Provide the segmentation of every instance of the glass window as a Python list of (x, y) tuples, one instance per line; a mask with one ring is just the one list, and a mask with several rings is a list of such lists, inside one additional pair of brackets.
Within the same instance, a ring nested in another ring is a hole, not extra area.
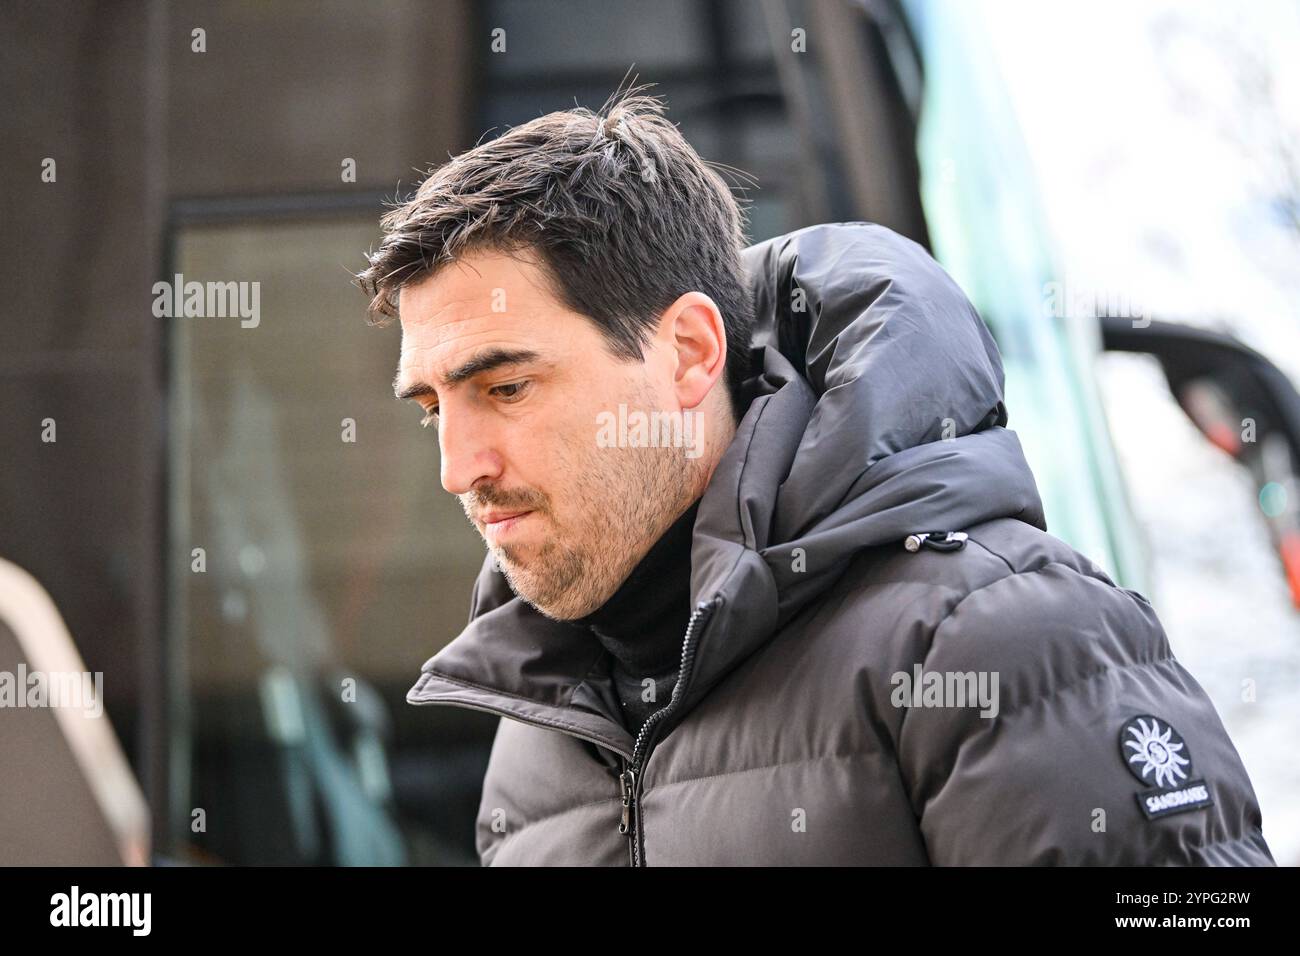
[(413, 709), (403, 700), (425, 660), (461, 629), (483, 548), (456, 501), (440, 487), (436, 432), (418, 427), (418, 410), (391, 397), (401, 331), (367, 326), (364, 295), (348, 282), (377, 235), (379, 211), (346, 219), (188, 226), (178, 232), (172, 258), (184, 285), (235, 282), (245, 310), (170, 319), (170, 498), (171, 824), (177, 850), (234, 863), (473, 863), (473, 816), (494, 719), (443, 708)]

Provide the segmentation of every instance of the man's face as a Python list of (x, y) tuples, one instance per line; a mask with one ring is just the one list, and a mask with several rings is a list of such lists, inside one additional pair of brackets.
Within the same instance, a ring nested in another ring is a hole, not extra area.
[(651, 347), (643, 364), (614, 356), (592, 321), (560, 304), (547, 289), (541, 270), (532, 262), (485, 250), (467, 255), (427, 279), (402, 289), (400, 296), (402, 339), (396, 390), (436, 415), (443, 487), (457, 496), (517, 594), (551, 618), (572, 619), (592, 612), (607, 600), (672, 521), (699, 496), (707, 479), (703, 463), (677, 447), (610, 447), (598, 439), (599, 422), (620, 410), (678, 410), (672, 384), (677, 363), (671, 349)]

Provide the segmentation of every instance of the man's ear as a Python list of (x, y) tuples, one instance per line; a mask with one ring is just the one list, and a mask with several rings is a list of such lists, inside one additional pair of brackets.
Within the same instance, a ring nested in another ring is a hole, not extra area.
[(676, 359), (673, 374), (673, 389), (678, 403), (683, 409), (699, 407), (725, 370), (727, 346), (724, 323), (716, 303), (704, 293), (688, 292), (679, 297), (665, 311), (661, 320), (660, 337)]

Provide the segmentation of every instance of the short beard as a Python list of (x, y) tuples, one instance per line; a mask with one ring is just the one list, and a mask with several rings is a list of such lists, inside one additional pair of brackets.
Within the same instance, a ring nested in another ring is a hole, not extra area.
[(508, 549), (503, 549), (503, 569), (513, 589), (545, 616), (557, 620), (573, 620), (594, 612), (610, 598), (654, 544), (697, 497), (695, 475), (699, 470), (695, 460), (685, 459), (680, 449), (658, 448), (602, 449), (600, 453), (618, 455), (626, 460), (618, 471), (624, 482), (619, 498), (607, 484), (601, 488), (605, 497), (579, 496), (576, 500), (595, 504), (603, 499), (607, 509), (586, 510), (582, 537), (589, 545), (581, 550), (564, 541), (548, 540), (532, 562), (540, 572), (510, 567)]
[[(528, 560), (521, 562), (515, 548), (507, 544), (497, 548), (498, 564), (514, 592), (546, 617), (563, 622), (587, 616), (608, 601), (658, 539), (702, 493), (706, 466), (702, 458), (686, 458), (681, 447), (597, 448), (594, 443), (577, 455), (573, 447), (559, 449), (559, 473), (576, 475), (571, 498), (581, 523), (560, 528), (560, 536), (546, 539)], [(531, 506), (553, 520), (554, 514), (545, 495), (510, 501), (495, 499), (488, 488), (485, 503), (508, 509)], [(468, 514), (471, 510), (466, 495), (461, 497)]]

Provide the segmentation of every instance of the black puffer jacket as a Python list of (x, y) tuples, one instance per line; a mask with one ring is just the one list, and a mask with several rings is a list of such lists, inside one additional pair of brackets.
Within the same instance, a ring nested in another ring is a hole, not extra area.
[(991, 336), (961, 291), (920, 247), (881, 227), (851, 222), (810, 228), (751, 247), (744, 255), (758, 309), (751, 403), (700, 504), (692, 548), (692, 621), (683, 641), (682, 675), (670, 701), (632, 740), (593, 690), (602, 649), (586, 633), (548, 620), (520, 600), (485, 560), (465, 631), (428, 662), (408, 701), (470, 707), (502, 715), (484, 784), (476, 838), (484, 864), (1272, 864), (1251, 782), (1209, 698), (1174, 657), (1151, 605), (1140, 594), (1117, 587), (1093, 562), (1046, 533), (1040, 500), (1015, 433), (1006, 429), (1001, 363)]

